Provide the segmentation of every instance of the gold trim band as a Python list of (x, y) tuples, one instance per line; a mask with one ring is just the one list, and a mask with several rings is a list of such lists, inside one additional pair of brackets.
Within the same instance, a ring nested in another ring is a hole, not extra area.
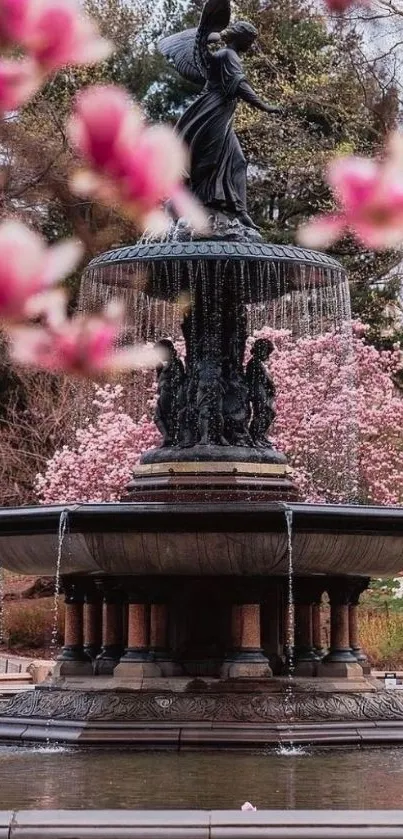
[(288, 465), (282, 464), (246, 463), (234, 461), (230, 462), (201, 461), (199, 462), (172, 462), (136, 465), (133, 476), (181, 474), (196, 474), (198, 475), (207, 474), (244, 475), (261, 476), (283, 476), (290, 475), (292, 471)]

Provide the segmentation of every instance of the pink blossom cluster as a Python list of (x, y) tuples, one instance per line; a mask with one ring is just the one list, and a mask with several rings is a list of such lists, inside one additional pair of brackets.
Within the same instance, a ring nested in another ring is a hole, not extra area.
[(273, 336), (277, 347), (272, 356), (271, 370), (277, 387), (277, 415), (273, 437), (277, 447), (287, 455), (294, 470), (294, 478), (304, 499), (313, 501), (403, 504), (403, 447), (401, 441), (401, 430), (403, 426), (403, 401), (401, 393), (395, 386), (393, 377), (403, 366), (403, 357), (399, 347), (391, 352), (378, 350), (365, 342), (362, 327), (357, 324), (352, 334), (330, 333), (314, 338), (302, 338), (294, 342), (287, 335)]
[[(356, 323), (353, 333), (329, 334), (315, 338), (302, 338), (296, 341), (286, 332), (262, 330), (258, 337), (270, 337), (277, 346), (270, 359), (270, 370), (277, 388), (277, 418), (270, 437), (289, 459), (302, 499), (337, 503), (348, 501), (382, 504), (403, 504), (403, 399), (392, 378), (403, 368), (402, 353), (398, 347), (392, 352), (380, 351), (365, 342), (365, 329)], [(75, 444), (55, 453), (43, 475), (37, 478), (36, 490), (42, 503), (74, 501), (110, 501), (119, 499), (142, 452), (158, 444), (159, 435), (149, 416), (143, 416), (139, 422), (134, 422), (119, 404), (123, 397), (123, 388), (98, 389), (95, 402), (96, 418), (77, 431)], [(151, 390), (142, 401), (152, 403)]]
[(119, 500), (130, 479), (133, 467), (138, 461), (143, 451), (159, 444), (160, 436), (153, 422), (145, 415), (137, 423), (122, 409), (123, 388), (120, 384), (113, 386), (108, 384), (103, 387), (96, 387), (93, 405), (96, 418), (85, 422), (84, 426), (76, 431), (74, 444), (57, 451), (49, 462), (45, 473), (36, 479), (36, 492), (43, 503), (54, 503), (57, 499), (66, 502), (98, 502)]

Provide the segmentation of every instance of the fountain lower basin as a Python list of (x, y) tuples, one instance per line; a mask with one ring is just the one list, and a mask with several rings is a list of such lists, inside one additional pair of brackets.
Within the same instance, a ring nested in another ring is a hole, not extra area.
[(292, 513), (294, 574), (347, 574), (388, 577), (399, 573), (403, 565), (403, 508), (272, 503), (268, 504), (220, 503), (190, 504), (132, 503), (77, 504), (68, 506), (30, 507), (0, 510), (0, 552), (3, 567), (14, 572), (28, 574), (54, 574), (59, 519), (63, 510), (68, 510), (68, 544), (62, 558), (62, 574), (192, 575), (213, 576), (221, 575), (250, 576), (288, 574), (288, 557), (285, 509)]

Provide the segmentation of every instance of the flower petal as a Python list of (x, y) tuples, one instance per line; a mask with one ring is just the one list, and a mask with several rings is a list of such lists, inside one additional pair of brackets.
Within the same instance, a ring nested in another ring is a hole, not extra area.
[(34, 62), (29, 59), (16, 61), (12, 60), (0, 60), (0, 111), (5, 112), (15, 110), (24, 104), (31, 98), (41, 85), (42, 79)]
[(196, 198), (184, 187), (178, 186), (172, 192), (170, 198), (177, 214), (185, 218), (191, 228), (195, 231), (202, 234), (208, 234), (210, 230), (209, 220), (206, 211)]
[(46, 319), (46, 324), (53, 329), (59, 328), (66, 320), (67, 304), (67, 295), (64, 289), (57, 288), (33, 296), (28, 299), (25, 308), (25, 313), (28, 318), (37, 318), (42, 316)]
[(336, 193), (345, 209), (351, 212), (359, 211), (363, 204), (370, 200), (378, 185), (380, 172), (379, 163), (368, 158), (361, 158), (353, 156), (338, 157), (329, 164), (327, 172), (328, 182)]
[(345, 222), (343, 216), (333, 215), (321, 215), (314, 218), (305, 225), (299, 227), (297, 236), (299, 244), (305, 247), (316, 249), (319, 248), (326, 248), (336, 241), (342, 233), (345, 227)]
[(43, 280), (46, 285), (51, 285), (56, 282), (60, 281), (69, 276), (75, 269), (83, 256), (84, 250), (83, 244), (77, 240), (66, 240), (49, 247), (47, 251), (43, 273)]
[(136, 369), (155, 368), (166, 358), (157, 348), (147, 345), (133, 345), (133, 346), (121, 349), (111, 355), (108, 361), (107, 369), (111, 371), (120, 371)]

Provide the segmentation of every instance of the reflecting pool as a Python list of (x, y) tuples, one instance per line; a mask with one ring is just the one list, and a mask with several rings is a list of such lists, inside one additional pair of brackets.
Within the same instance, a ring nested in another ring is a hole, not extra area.
[(403, 808), (403, 749), (392, 748), (283, 753), (195, 752), (142, 752), (124, 750), (98, 749), (89, 750), (47, 746), (26, 748), (3, 746), (0, 750), (0, 809), (59, 808), (70, 809), (93, 808), (166, 808), (239, 809), (245, 800), (251, 801), (259, 808), (322, 808), (373, 809)]

